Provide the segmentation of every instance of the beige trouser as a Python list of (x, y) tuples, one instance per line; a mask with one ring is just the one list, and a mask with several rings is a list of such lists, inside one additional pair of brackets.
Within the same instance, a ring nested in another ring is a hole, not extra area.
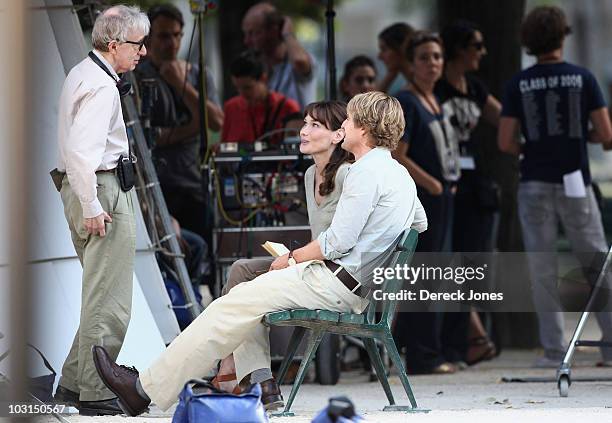
[[(306, 262), (280, 270), (268, 272), (249, 282), (241, 283), (209, 305), (170, 345), (150, 367), (140, 373), (140, 381), (146, 393), (162, 410), (166, 410), (177, 401), (178, 395), (186, 382), (193, 378), (199, 378), (209, 372), (217, 360), (234, 353), (238, 380), (245, 376), (245, 367), (256, 369), (270, 367), (269, 338), (261, 335), (265, 333), (262, 319), (266, 313), (294, 308), (325, 309), (340, 312), (361, 313), (368, 304), (366, 300), (350, 292), (321, 261)], [(248, 367), (238, 364), (248, 360)]]
[[(230, 270), (227, 282), (222, 291), (222, 295), (226, 295), (230, 290), (241, 283), (248, 282), (269, 271), (270, 266), (275, 259), (273, 256), (268, 258), (252, 259), (240, 259), (233, 263)], [(234, 362), (236, 370), (237, 380), (240, 381), (244, 377), (257, 370), (270, 367), (270, 360), (268, 359), (266, 366), (260, 366), (262, 360), (253, 360), (249, 343), (243, 344), (233, 352)], [(252, 335), (253, 340), (257, 341), (258, 345), (264, 352), (267, 357), (271, 356), (269, 342), (270, 328), (264, 325), (258, 325)]]
[(131, 195), (122, 191), (114, 174), (110, 173), (99, 173), (97, 177), (98, 188), (97, 194), (103, 209), (112, 216), (112, 223), (106, 223), (106, 237), (89, 235), (84, 227), (81, 205), (65, 177), (62, 184), (61, 195), (74, 246), (83, 268), (80, 323), (71, 348), (62, 369), (62, 376), (58, 384), (74, 392), (80, 392), (80, 401), (98, 401), (116, 397), (113, 393), (105, 387), (94, 367), (91, 349), (93, 345), (103, 345), (114, 360), (118, 355), (125, 336), (130, 318), (132, 298), (133, 266), (135, 251), (135, 227), (134, 212)]

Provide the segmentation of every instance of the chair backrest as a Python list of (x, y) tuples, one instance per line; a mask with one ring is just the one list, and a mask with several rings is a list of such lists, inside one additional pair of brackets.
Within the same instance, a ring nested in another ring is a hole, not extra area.
[[(412, 228), (403, 233), (386, 267), (394, 268), (398, 265), (403, 266), (411, 263), (418, 240), (418, 232)], [(381, 312), (380, 322), (386, 322), (390, 328), (394, 315), (397, 304), (397, 300), (387, 300), (388, 296), (383, 300), (376, 301), (370, 297), (370, 303), (366, 311), (368, 323), (375, 323), (375, 314), (377, 310)], [(391, 294), (398, 293), (402, 288), (404, 284), (404, 279), (393, 278), (384, 281), (379, 289), (386, 294)]]

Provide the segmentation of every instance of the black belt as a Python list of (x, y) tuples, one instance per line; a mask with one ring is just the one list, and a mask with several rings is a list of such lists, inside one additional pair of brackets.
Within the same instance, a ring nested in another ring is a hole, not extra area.
[[(361, 284), (356, 280), (343, 268), (335, 275), (349, 290), (353, 291)], [(324, 262), (327, 268), (334, 272), (341, 266), (330, 260), (325, 260)]]
[(112, 168), (114, 169), (102, 170), (98, 170), (95, 172), (96, 174), (107, 173), (115, 174), (117, 168)]

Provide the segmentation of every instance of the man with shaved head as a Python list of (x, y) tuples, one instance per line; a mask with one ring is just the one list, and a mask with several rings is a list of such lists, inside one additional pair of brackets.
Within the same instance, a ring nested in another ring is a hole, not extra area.
[(261, 2), (251, 7), (244, 16), (242, 23), (242, 28), (244, 36), (244, 43), (248, 48), (261, 53), (268, 68), (268, 85), (271, 90), (282, 93), (289, 98), (296, 100), (302, 109), (308, 104), (315, 101), (316, 89), (316, 82), (315, 77), (316, 65), (314, 59), (301, 45), (294, 34), (292, 20), (288, 17), (281, 14), (271, 3)]

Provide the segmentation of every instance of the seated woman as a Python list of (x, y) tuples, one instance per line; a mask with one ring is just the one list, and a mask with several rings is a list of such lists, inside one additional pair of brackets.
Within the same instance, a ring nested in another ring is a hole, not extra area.
[(339, 83), (340, 93), (344, 100), (348, 101), (356, 95), (362, 93), (376, 90), (376, 82), (377, 72), (374, 62), (368, 56), (362, 55), (358, 55), (346, 62), (344, 69), (344, 73)]
[[(345, 135), (340, 126), (347, 117), (345, 104), (338, 101), (325, 101), (312, 103), (306, 107), (304, 114), (304, 124), (300, 132), (300, 153), (311, 155), (315, 163), (306, 170), (304, 178), (308, 215), (313, 239), (330, 226), (342, 189), (344, 178), (353, 159), (352, 155), (340, 147)], [(275, 259), (272, 257), (260, 259), (240, 259), (231, 266), (227, 283), (223, 289), (222, 296), (239, 284), (254, 279), (271, 268)], [(237, 390), (236, 370), (232, 354), (221, 362), (218, 375), (212, 383), (217, 383), (220, 388), (228, 391)], [(266, 380), (272, 378), (271, 370), (254, 368), (245, 370), (241, 369), (240, 374), (248, 374), (252, 372), (268, 372), (268, 377), (258, 377), (257, 380)], [(262, 400), (267, 409), (275, 407), (274, 403), (266, 403), (265, 391)]]

